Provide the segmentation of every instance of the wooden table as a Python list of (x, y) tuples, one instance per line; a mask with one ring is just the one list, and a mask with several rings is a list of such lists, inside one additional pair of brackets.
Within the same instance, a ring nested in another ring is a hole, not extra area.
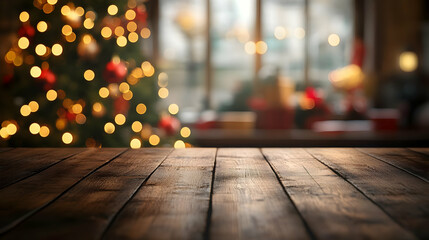
[(235, 148), (151, 149), (132, 150), (128, 149), (0, 149), (0, 239), (228, 239), (429, 239), (429, 148), (304, 148)]

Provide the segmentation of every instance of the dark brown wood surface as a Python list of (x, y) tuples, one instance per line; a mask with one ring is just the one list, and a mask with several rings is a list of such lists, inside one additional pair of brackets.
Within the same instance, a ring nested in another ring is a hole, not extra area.
[(263, 148), (237, 148), (147, 149), (0, 149), (0, 239), (429, 239), (429, 148)]

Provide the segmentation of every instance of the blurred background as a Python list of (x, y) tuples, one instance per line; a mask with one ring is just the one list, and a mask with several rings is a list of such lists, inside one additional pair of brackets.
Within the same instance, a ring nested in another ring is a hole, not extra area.
[(0, 2), (0, 24), (1, 86), (1, 146), (129, 146), (133, 147), (162, 146), (188, 147), (195, 146), (428, 146), (429, 137), (429, 2), (424, 0), (246, 0), (192, 0), (102, 1), (21, 0)]

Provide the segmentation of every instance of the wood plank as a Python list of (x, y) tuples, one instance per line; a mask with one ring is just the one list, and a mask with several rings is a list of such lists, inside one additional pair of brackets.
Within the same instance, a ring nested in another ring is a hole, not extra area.
[(262, 149), (262, 151), (279, 176), (288, 193), (302, 215), (306, 220), (313, 231), (317, 239), (415, 239), (414, 235), (402, 228), (380, 209), (351, 185), (313, 157), (302, 149), (270, 149)]
[(7, 147), (3, 147), (1, 148), (0, 149), (0, 153), (3, 152), (9, 151), (14, 149), (12, 148)]
[(98, 150), (94, 149), (71, 157), (40, 173), (10, 186), (0, 190), (0, 234), (5, 232), (46, 206), (74, 186), (76, 183), (90, 174), (97, 168), (110, 161), (124, 151), (124, 149), (102, 149)]
[(259, 149), (219, 149), (216, 160), (215, 180), (213, 184), (213, 194), (210, 233), (210, 239), (308, 239), (311, 237), (298, 213), (290, 200), (284, 191), (276, 176), (262, 155)]
[(216, 149), (176, 149), (161, 165), (128, 203), (118, 215), (113, 223), (104, 236), (107, 239), (202, 239), (204, 233), (207, 214), (209, 206), (211, 183), (216, 151)]
[(429, 148), (408, 148), (411, 150), (422, 154), (426, 156), (429, 156)]
[(33, 175), (48, 168), (69, 157), (86, 150), (83, 148), (66, 148), (60, 149), (45, 148), (41, 149), (16, 149), (0, 155), (0, 167), (1, 171), (0, 178), (0, 189)]
[(429, 239), (429, 230), (428, 226), (429, 218), (429, 184), (428, 184), (405, 172), (384, 162), (380, 161), (354, 149), (322, 148), (307, 149), (312, 155), (335, 171), (357, 188), (393, 218), (397, 222), (402, 226), (423, 239)]
[(159, 165), (171, 151), (171, 149), (140, 149), (128, 151), (101, 168), (75, 186), (57, 200), (6, 234), (2, 239), (25, 239), (29, 238), (42, 239), (99, 239), (110, 221), (113, 217), (133, 194), (137, 190), (140, 185)]
[(359, 148), (358, 150), (362, 152), (366, 153), (375, 158), (388, 163), (405, 171), (428, 183), (429, 183), (429, 157), (412, 151), (407, 149), (401, 148)]

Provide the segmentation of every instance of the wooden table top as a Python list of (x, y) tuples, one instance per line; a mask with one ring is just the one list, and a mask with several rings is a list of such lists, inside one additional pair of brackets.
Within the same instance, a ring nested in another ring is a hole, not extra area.
[(30, 149), (21, 148), (9, 149), (0, 149), (0, 239), (216, 239), (429, 239), (429, 148), (245, 148), (137, 149), (85, 149), (73, 148), (51, 149), (46, 148)]

